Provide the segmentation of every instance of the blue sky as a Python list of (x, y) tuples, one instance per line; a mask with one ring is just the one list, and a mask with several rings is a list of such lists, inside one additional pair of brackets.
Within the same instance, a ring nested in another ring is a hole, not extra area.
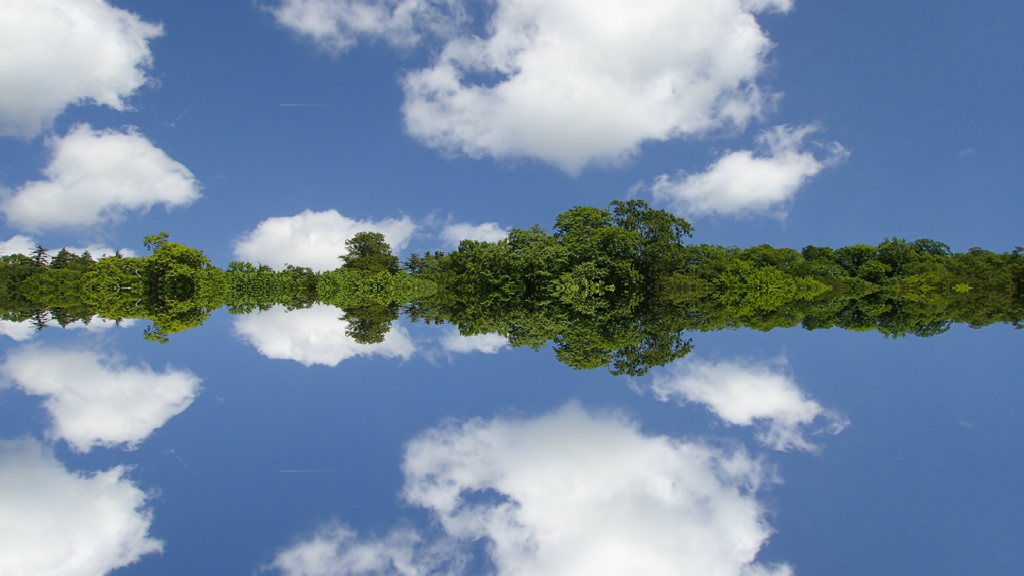
[[(203, 249), (220, 267), (235, 259), (333, 269), (348, 237), (364, 228), (383, 231), (399, 253), (452, 248), (460, 238), (498, 239), (510, 227), (546, 226), (569, 207), (637, 197), (691, 219), (700, 243), (784, 246), (874, 244), (889, 236), (939, 239), (960, 252), (976, 245), (1002, 253), (1022, 244), (1024, 6), (1008, 1), (883, 2), (754, 0), (620, 1), (307, 0), (219, 1), (0, 0), (0, 241), (6, 254), (42, 245), (142, 252), (141, 237), (164, 230), (176, 241)], [(719, 573), (724, 574), (1015, 573), (1021, 570), (1021, 405), (1019, 334), (1010, 327), (956, 328), (935, 338), (889, 340), (871, 333), (742, 330), (696, 335), (693, 355), (639, 380), (567, 369), (548, 351), (512, 350), (496, 335), (464, 339), (451, 328), (400, 323), (382, 344), (362, 347), (346, 338), (335, 309), (319, 307), (234, 318), (220, 310), (208, 323), (161, 346), (142, 340), (143, 322), (42, 331), (5, 323), (0, 336), (0, 572), (70, 574), (420, 574)]]

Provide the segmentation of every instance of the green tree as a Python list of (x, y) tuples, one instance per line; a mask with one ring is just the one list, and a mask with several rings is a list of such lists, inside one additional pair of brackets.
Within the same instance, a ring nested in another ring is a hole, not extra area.
[(373, 274), (384, 271), (394, 273), (399, 271), (399, 259), (391, 253), (391, 248), (387, 243), (383, 234), (376, 232), (359, 232), (345, 242), (347, 253), (341, 256), (345, 268)]

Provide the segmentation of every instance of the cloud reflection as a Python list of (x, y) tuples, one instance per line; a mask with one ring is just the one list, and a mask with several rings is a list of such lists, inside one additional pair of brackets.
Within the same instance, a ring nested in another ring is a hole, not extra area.
[(133, 448), (172, 418), (190, 406), (199, 390), (200, 379), (187, 370), (166, 369), (158, 374), (145, 364), (127, 367), (119, 357), (86, 350), (66, 350), (41, 346), (25, 346), (11, 352), (0, 368), (0, 373), (27, 394), (47, 397), (43, 404), (52, 417), (52, 426), (47, 432), (47, 437), (66, 440), (75, 451), (86, 452), (97, 446), (123, 445)]
[(147, 496), (126, 477), (127, 469), (121, 465), (93, 475), (67, 471), (46, 447), (34, 440), (26, 439), (17, 441), (0, 441), (0, 574), (15, 576), (32, 575), (71, 576), (99, 575), (136, 562), (144, 555), (162, 551), (163, 543), (148, 536), (153, 514), (144, 507)]
[(479, 334), (470, 336), (463, 336), (454, 328), (448, 328), (441, 339), (441, 344), (446, 353), (466, 353), (479, 352), (487, 354), (494, 354), (509, 345), (507, 338), (496, 333)]
[(805, 395), (790, 377), (778, 368), (766, 363), (724, 362), (715, 363), (689, 360), (676, 362), (655, 375), (650, 388), (656, 398), (664, 402), (675, 400), (680, 403), (692, 402), (702, 404), (727, 423), (742, 426), (759, 425), (757, 439), (762, 444), (777, 450), (815, 450), (817, 446), (804, 439), (803, 428), (817, 421), (822, 422), (821, 430), (836, 435), (850, 424), (843, 414), (825, 408)]
[(359, 355), (380, 355), (391, 358), (398, 357), (408, 360), (417, 349), (404, 327), (392, 327), (380, 344), (360, 344), (344, 333), (348, 323), (339, 319), (341, 311), (335, 307), (319, 304), (308, 308), (288, 311), (281, 307), (239, 317), (234, 322), (235, 333), (267, 358), (293, 360), (307, 366), (316, 364), (335, 366), (344, 360)]
[[(396, 529), (384, 537), (361, 537), (344, 525), (332, 524), (278, 554), (271, 568), (289, 576), (388, 574), (407, 576), (435, 573), (461, 574), (477, 560), (489, 564), (496, 575), (712, 574), (721, 575), (791, 575), (789, 565), (765, 565), (755, 560), (772, 531), (754, 494), (773, 477), (770, 470), (739, 447), (719, 447), (661, 436), (643, 435), (637, 424), (618, 414), (595, 414), (571, 404), (554, 413), (536, 419), (475, 419), (461, 424), (452, 422), (427, 431), (409, 443), (403, 467), (405, 475), (404, 501), (431, 511), (440, 533), (429, 536), (409, 528)], [(487, 556), (474, 559), (475, 550)]]

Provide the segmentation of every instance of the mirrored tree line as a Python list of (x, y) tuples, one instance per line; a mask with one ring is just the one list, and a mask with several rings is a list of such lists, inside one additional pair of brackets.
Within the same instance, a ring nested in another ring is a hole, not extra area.
[(880, 332), (888, 337), (937, 335), (957, 322), (979, 327), (998, 322), (1024, 327), (1024, 248), (998, 254), (977, 247), (960, 254), (938, 241), (889, 238), (875, 246), (861, 244), (839, 248), (808, 246), (800, 250), (763, 245), (744, 249), (686, 242), (694, 232), (688, 221), (636, 200), (613, 202), (608, 208), (576, 207), (558, 216), (551, 231), (540, 228), (514, 229), (499, 242), (463, 241), (455, 251), (413, 254), (401, 263), (380, 233), (361, 232), (348, 241), (338, 269), (322, 273), (290, 264), (282, 270), (245, 262), (231, 262), (226, 270), (214, 267), (200, 250), (170, 242), (166, 232), (144, 238), (149, 256), (94, 258), (61, 250), (54, 257), (40, 245), (30, 254), (0, 256), (0, 314), (4, 320), (63, 325), (94, 318), (150, 320), (146, 338), (165, 343), (170, 334), (201, 325), (211, 312), (225, 305), (232, 314), (252, 313), (280, 305), (292, 310), (323, 303), (338, 307), (347, 333), (360, 343), (379, 343), (401, 313), (414, 321), (454, 324), (464, 336), (498, 332), (513, 346), (553, 347), (559, 360), (577, 369), (606, 367), (614, 374), (639, 375), (686, 355), (692, 348), (688, 333), (744, 327), (760, 330), (800, 326), (810, 330), (830, 328)]

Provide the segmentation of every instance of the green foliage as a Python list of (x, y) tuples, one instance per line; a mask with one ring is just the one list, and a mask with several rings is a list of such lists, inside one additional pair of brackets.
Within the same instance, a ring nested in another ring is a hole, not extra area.
[(371, 274), (386, 272), (396, 273), (400, 270), (398, 258), (392, 255), (390, 246), (386, 242), (383, 234), (375, 232), (359, 232), (344, 243), (348, 252), (340, 257), (344, 263), (343, 268), (360, 271)]
[(201, 251), (171, 242), (166, 232), (146, 237), (148, 257), (94, 259), (62, 250), (52, 258), (40, 245), (29, 255), (0, 257), (0, 318), (43, 325), (87, 320), (96, 313), (107, 318), (145, 318), (153, 322), (144, 337), (164, 343), (170, 334), (200, 325), (214, 309), (226, 304), (231, 314), (247, 313), (281, 305), (293, 310), (321, 302), (339, 307), (349, 336), (361, 343), (380, 343), (402, 310), (413, 320), (454, 324), (463, 335), (499, 333), (515, 347), (552, 347), (558, 359), (575, 369), (607, 368), (611, 373), (637, 376), (689, 354), (693, 347), (688, 332), (746, 327), (758, 330), (797, 326), (879, 332), (889, 337), (937, 335), (957, 322), (979, 327), (999, 321), (1024, 327), (1024, 247), (1002, 255), (979, 249), (956, 255), (940, 241), (887, 238), (877, 246), (861, 244), (835, 249), (808, 245), (800, 251), (763, 245), (745, 248), (684, 244), (692, 229), (688, 222), (637, 200), (612, 203), (608, 209), (576, 206), (557, 217), (551, 233), (537, 226), (514, 230), (497, 243), (464, 240), (453, 253), (411, 254), (401, 266), (380, 233), (362, 232), (350, 239), (340, 268), (323, 274), (289, 264), (284, 270), (234, 261), (223, 271), (213, 266)]

